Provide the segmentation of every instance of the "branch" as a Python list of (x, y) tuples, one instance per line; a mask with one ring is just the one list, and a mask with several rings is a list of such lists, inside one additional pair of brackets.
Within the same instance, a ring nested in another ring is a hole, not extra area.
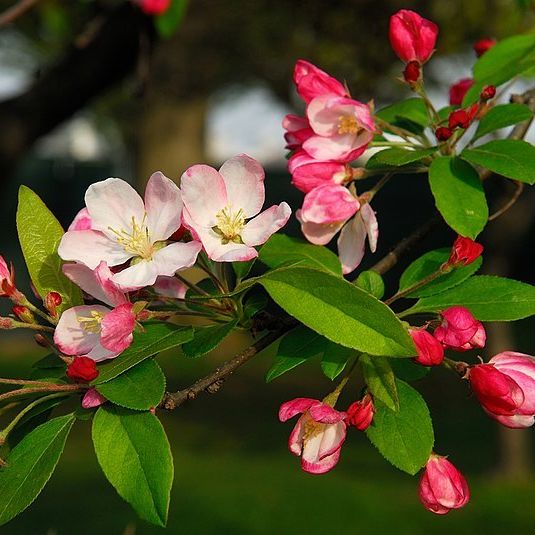
[(0, 27), (5, 26), (13, 22), (27, 11), (31, 9), (40, 0), (22, 0), (18, 2), (18, 3), (4, 11), (4, 12), (0, 14)]
[(502, 215), (510, 209), (516, 202), (524, 190), (524, 183), (519, 181), (515, 181), (515, 189), (512, 195), (505, 203), (502, 207), (489, 216), (488, 221), (492, 221), (496, 219)]
[(173, 410), (189, 400), (195, 399), (199, 393), (206, 391), (210, 393), (214, 393), (218, 391), (226, 378), (261, 351), (266, 348), (274, 342), (294, 325), (293, 322), (285, 325), (276, 330), (269, 333), (242, 352), (224, 363), (210, 374), (200, 379), (188, 388), (172, 393), (166, 393), (159, 407), (169, 410)]

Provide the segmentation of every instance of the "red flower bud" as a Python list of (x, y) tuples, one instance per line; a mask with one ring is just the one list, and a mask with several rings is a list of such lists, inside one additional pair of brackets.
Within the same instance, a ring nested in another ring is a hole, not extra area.
[(373, 419), (373, 415), (375, 411), (371, 394), (366, 394), (362, 399), (351, 404), (347, 411), (347, 416), (345, 420), (348, 425), (352, 425), (362, 431), (368, 428)]
[(466, 93), (474, 83), (473, 79), (469, 78), (465, 78), (458, 81), (450, 87), (449, 92), (449, 99), (450, 105), (460, 106)]
[(438, 141), (446, 141), (451, 137), (453, 133), (451, 129), (446, 127), (440, 127), (436, 129), (435, 134), (436, 137)]
[(458, 266), (471, 264), (473, 262), (481, 255), (484, 249), (482, 245), (469, 238), (458, 235), (454, 243), (447, 264), (451, 266)]
[(452, 509), (462, 508), (469, 501), (470, 495), (469, 488), (464, 477), (454, 465), (444, 457), (432, 453), (427, 463), (419, 485), (419, 499), (426, 509), (436, 514), (446, 514)]
[(415, 362), (424, 366), (435, 366), (441, 364), (444, 358), (444, 349), (441, 343), (429, 332), (423, 329), (409, 329), (409, 333), (414, 341), (417, 350), (418, 356), (413, 359)]
[(67, 368), (67, 376), (71, 379), (77, 382), (89, 382), (95, 379), (99, 374), (95, 361), (88, 357), (80, 356), (82, 357), (75, 357), (72, 363)]
[(467, 111), (460, 109), (462, 110), (457, 110), (451, 113), (449, 117), (448, 124), (450, 129), (454, 129), (458, 127), (465, 129), (469, 127), (471, 119)]
[(6, 317), (0, 317), (0, 329), (9, 329), (13, 328), (13, 322), (12, 318)]
[(13, 266), (8, 267), (8, 266), (3, 257), (0, 254), (0, 296), (11, 297), (16, 290), (15, 285), (14, 278), (14, 273)]
[(52, 291), (46, 295), (44, 302), (45, 307), (54, 318), (57, 314), (57, 307), (61, 306), (62, 300), (61, 296), (58, 292)]
[(478, 57), (483, 56), (482, 55), (495, 45), (497, 41), (495, 39), (489, 38), (483, 38), (479, 40), (473, 45), (473, 48), (477, 56)]
[(406, 66), (403, 72), (404, 79), (409, 84), (417, 82), (420, 78), (421, 73), (421, 69), (420, 64), (416, 61), (410, 61)]
[(144, 13), (148, 15), (153, 15), (155, 16), (163, 14), (170, 6), (172, 0), (134, 0), (139, 6)]
[(455, 351), (466, 351), (471, 349), (484, 347), (486, 340), (486, 333), (482, 323), (475, 319), (468, 309), (461, 306), (455, 306), (449, 308), (442, 313), (442, 324), (434, 330), (434, 337), (444, 345), (446, 349), (451, 349)]
[(492, 85), (489, 85), (484, 87), (480, 94), (480, 100), (485, 102), (493, 98), (496, 94), (496, 87)]
[(25, 323), (34, 323), (35, 319), (31, 311), (27, 307), (20, 305), (15, 305), (12, 309), (13, 314), (21, 321)]

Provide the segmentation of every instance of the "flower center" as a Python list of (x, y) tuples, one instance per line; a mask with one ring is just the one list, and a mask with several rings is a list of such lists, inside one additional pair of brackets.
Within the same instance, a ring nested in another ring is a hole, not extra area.
[(316, 422), (310, 416), (304, 425), (303, 440), (304, 443), (312, 439), (319, 434), (324, 431), (324, 424)]
[(145, 213), (140, 224), (132, 216), (130, 229), (126, 230), (122, 229), (118, 231), (110, 227), (109, 230), (115, 234), (117, 242), (122, 245), (125, 251), (130, 254), (137, 257), (148, 260), (152, 258), (152, 256), (156, 249), (152, 243), (146, 223), (146, 215)]
[(96, 334), (100, 332), (101, 328), (101, 323), (104, 317), (104, 315), (100, 312), (92, 310), (91, 313), (91, 317), (78, 316), (77, 319), (83, 330), (89, 333)]
[(354, 116), (342, 115), (338, 119), (338, 134), (357, 134), (359, 131), (361, 129), (357, 120)]
[(217, 225), (212, 228), (220, 237), (223, 244), (226, 244), (230, 242), (237, 243), (243, 243), (240, 234), (245, 225), (245, 216), (242, 208), (234, 212), (231, 206), (229, 205), (216, 214)]

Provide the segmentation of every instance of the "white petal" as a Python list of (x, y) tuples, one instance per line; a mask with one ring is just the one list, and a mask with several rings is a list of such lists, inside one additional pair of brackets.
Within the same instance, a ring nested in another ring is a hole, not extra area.
[(182, 200), (181, 193), (178, 187), (175, 183), (160, 172), (156, 172), (150, 178), (147, 184), (144, 197), (147, 216), (147, 224), (152, 242), (161, 241), (165, 240), (175, 232), (181, 226), (182, 206)]
[(202, 248), (202, 244), (197, 241), (192, 241), (187, 243), (177, 242), (169, 245), (156, 252), (153, 256), (153, 261), (156, 265), (157, 274), (163, 276), (172, 276), (177, 271), (188, 268), (194, 265), (198, 254)]
[(259, 213), (263, 205), (265, 197), (264, 184), (265, 173), (258, 161), (244, 154), (240, 154), (226, 161), (222, 166), (219, 171), (224, 180), (227, 193), (228, 202), (235, 210), (242, 209), (246, 218), (252, 217)]
[(265, 243), (271, 235), (276, 232), (286, 224), (291, 214), (291, 209), (287, 203), (283, 203), (271, 207), (252, 219), (246, 224), (241, 233), (242, 240), (246, 245), (253, 246), (259, 245)]
[(376, 251), (379, 232), (377, 219), (374, 211), (368, 203), (362, 205), (360, 211), (367, 233), (369, 246), (372, 253)]
[(344, 275), (355, 270), (362, 260), (365, 251), (366, 229), (359, 212), (352, 219), (347, 223), (342, 230), (338, 239), (338, 252)]
[(121, 288), (130, 290), (139, 289), (154, 284), (158, 275), (156, 263), (152, 260), (140, 260), (140, 261), (113, 275), (112, 281)]
[(90, 269), (86, 265), (77, 263), (70, 263), (68, 264), (64, 264), (62, 268), (63, 272), (71, 281), (82, 289), (82, 290), (96, 299), (105, 303), (111, 306), (115, 306), (114, 300), (111, 297), (104, 289), (100, 283), (94, 270)]
[(198, 226), (196, 234), (201, 241), (204, 249), (210, 259), (219, 262), (247, 261), (257, 257), (258, 253), (254, 248), (244, 244), (239, 244), (231, 242), (224, 244), (221, 241), (221, 237), (212, 230)]

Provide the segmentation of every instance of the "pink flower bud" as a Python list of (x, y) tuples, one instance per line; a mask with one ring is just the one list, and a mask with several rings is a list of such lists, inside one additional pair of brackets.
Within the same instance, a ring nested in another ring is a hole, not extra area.
[(27, 307), (20, 305), (15, 305), (12, 309), (13, 314), (22, 322), (27, 323), (35, 323), (35, 318), (33, 314)]
[(296, 62), (293, 78), (297, 91), (301, 97), (307, 104), (314, 98), (327, 95), (345, 97), (349, 96), (347, 91), (343, 84), (328, 74), (311, 63), (301, 59)]
[(480, 100), (484, 102), (485, 102), (495, 97), (496, 93), (496, 87), (492, 85), (489, 85), (484, 87), (480, 94)]
[(457, 106), (461, 105), (464, 97), (467, 92), (473, 84), (474, 80), (470, 78), (465, 78), (458, 81), (450, 87), (449, 92), (449, 99), (450, 105)]
[(347, 411), (347, 416), (345, 420), (348, 425), (351, 425), (362, 431), (368, 428), (372, 421), (375, 410), (372, 397), (370, 394), (366, 394), (362, 399), (351, 404)]
[(0, 254), (0, 297), (10, 297), (16, 291), (14, 281), (14, 275), (13, 266), (9, 267), (3, 257)]
[(62, 303), (62, 297), (58, 292), (52, 291), (46, 295), (44, 302), (45, 307), (52, 316), (55, 317), (57, 316), (57, 309)]
[(351, 194), (347, 188), (339, 185), (324, 185), (316, 188), (308, 193), (305, 197), (301, 211), (301, 218), (305, 221), (318, 224), (331, 224), (346, 220), (356, 213), (360, 205), (358, 200)]
[(451, 113), (448, 120), (448, 125), (450, 129), (460, 128), (465, 129), (469, 127), (471, 120), (470, 116), (467, 111), (460, 109), (462, 110), (457, 110)]
[(172, 0), (134, 0), (139, 6), (144, 13), (148, 15), (154, 16), (163, 14), (170, 6)]
[(478, 57), (483, 56), (482, 55), (495, 45), (497, 41), (495, 39), (489, 38), (483, 38), (479, 40), (473, 45), (473, 48), (477, 56)]
[(451, 266), (458, 266), (471, 264), (473, 262), (481, 255), (484, 249), (482, 245), (469, 238), (458, 235), (454, 243), (447, 264)]
[(410, 61), (406, 66), (403, 72), (403, 76), (405, 81), (410, 84), (416, 83), (420, 79), (421, 73), (421, 67), (418, 61)]
[(525, 354), (513, 352), (503, 352), (493, 357), (487, 364), (482, 364), (471, 367), (468, 375), (471, 387), (487, 414), (507, 427), (518, 428), (531, 427), (535, 421), (535, 358)]
[(297, 151), (301, 149), (303, 143), (309, 138), (314, 135), (307, 118), (298, 116), (293, 114), (289, 114), (284, 117), (282, 124), (285, 131), (284, 137), (286, 141), (286, 147), (288, 150)]
[(466, 351), (471, 349), (484, 347), (486, 340), (486, 334), (482, 323), (475, 319), (468, 309), (460, 306), (455, 306), (445, 310), (442, 314), (442, 323), (434, 330), (434, 337), (442, 343), (446, 349), (451, 349), (457, 351)]
[(441, 343), (429, 332), (423, 329), (409, 329), (409, 332), (417, 348), (418, 356), (412, 360), (424, 366), (435, 366), (441, 364), (444, 358), (444, 349)]
[(419, 489), (419, 499), (426, 509), (436, 514), (446, 514), (452, 509), (462, 508), (469, 501), (470, 495), (469, 488), (464, 477), (454, 465), (444, 457), (432, 453), (430, 457), (420, 480)]
[(406, 10), (400, 10), (390, 18), (389, 35), (392, 48), (399, 58), (406, 63), (413, 61), (417, 61), (422, 64), (426, 62), (433, 53), (438, 33), (438, 26), (432, 22), (423, 18), (418, 14), (412, 11)]
[(0, 317), (0, 329), (5, 329), (5, 330), (14, 328), (13, 327), (13, 319), (8, 317)]
[(83, 397), (82, 402), (82, 408), (89, 409), (97, 407), (101, 405), (108, 400), (94, 388), (89, 388), (86, 392)]
[(446, 127), (440, 127), (436, 129), (435, 134), (436, 137), (438, 141), (446, 141), (451, 137), (453, 133), (452, 130)]

